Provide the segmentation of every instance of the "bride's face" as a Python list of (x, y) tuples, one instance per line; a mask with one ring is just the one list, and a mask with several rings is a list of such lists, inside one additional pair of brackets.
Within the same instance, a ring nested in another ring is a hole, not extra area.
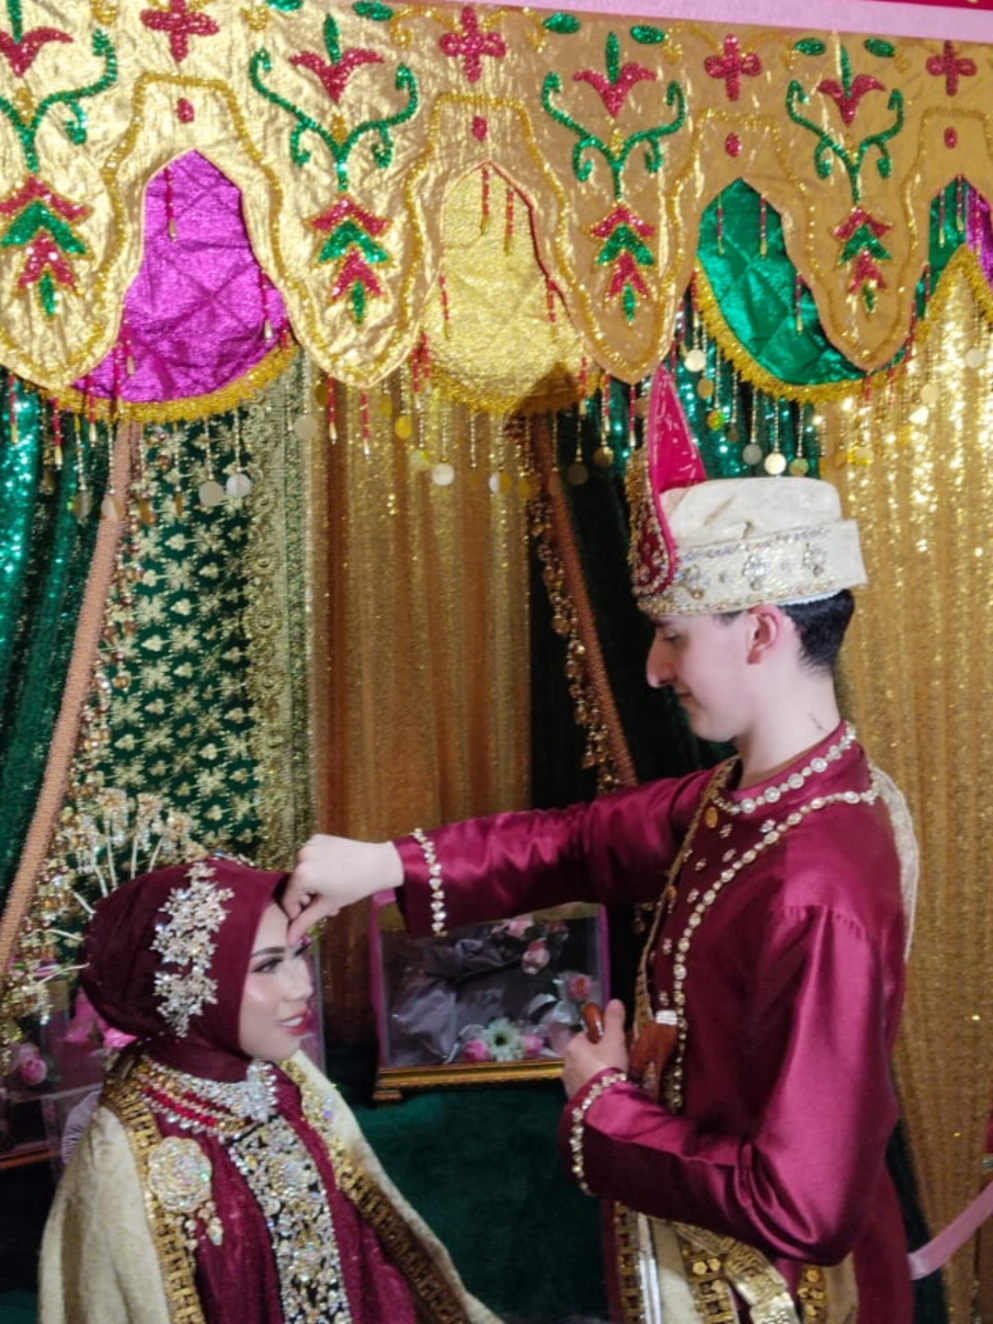
[(277, 904), (273, 903), (265, 909), (256, 934), (241, 1001), (239, 1025), (239, 1041), (242, 1051), (249, 1056), (271, 1061), (281, 1061), (293, 1055), (311, 1024), (310, 1005), (313, 987), (306, 942), (290, 949), (287, 944), (287, 917)]

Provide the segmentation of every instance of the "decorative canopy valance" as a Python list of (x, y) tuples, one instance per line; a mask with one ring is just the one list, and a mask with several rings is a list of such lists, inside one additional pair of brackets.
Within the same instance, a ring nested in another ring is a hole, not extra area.
[[(470, 5), (324, 4), (308, 0), (91, 0), (69, 4), (6, 0), (0, 9), (0, 362), (55, 394), (75, 382), (84, 393), (134, 399), (131, 376), (140, 377), (121, 309), (141, 270), (148, 301), (167, 302), (173, 281), (142, 266), (150, 245), (146, 205), (155, 176), (165, 244), (170, 241), (168, 166), (195, 153), (240, 190), (245, 232), (258, 265), (238, 297), (248, 345), (241, 371), (278, 351), (281, 318), (322, 368), (351, 385), (368, 386), (411, 358), (429, 332), (452, 357), (468, 318), (477, 337), (543, 329), (550, 348), (525, 381), (504, 383), (500, 399), (539, 395), (563, 376), (573, 380), (582, 354), (628, 382), (642, 378), (666, 351), (697, 256), (702, 219), (731, 186), (749, 185), (775, 218), (797, 277), (797, 303), (811, 300), (827, 338), (860, 373), (882, 367), (898, 355), (913, 327), (919, 282), (927, 277), (932, 200), (957, 179), (973, 199), (993, 197), (993, 47), (953, 39), (881, 37)], [(487, 229), (533, 237), (526, 280), (503, 281), (499, 244), (479, 245)], [(475, 232), (451, 226), (451, 200), (470, 196)], [(213, 273), (225, 245), (223, 232), (204, 248)], [(220, 319), (224, 287), (208, 297)]]

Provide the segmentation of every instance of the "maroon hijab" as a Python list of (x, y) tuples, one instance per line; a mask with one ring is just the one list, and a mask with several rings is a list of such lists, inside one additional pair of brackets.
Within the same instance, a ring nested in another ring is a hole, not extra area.
[(137, 877), (117, 888), (97, 904), (84, 942), (81, 984), (96, 1010), (116, 1029), (132, 1035), (158, 1060), (198, 1076), (230, 1081), (244, 1078), (250, 1060), (241, 1051), (238, 1039), (241, 998), (255, 936), (265, 907), (274, 899), (288, 875), (259, 870), (230, 859), (219, 857), (165, 868)]

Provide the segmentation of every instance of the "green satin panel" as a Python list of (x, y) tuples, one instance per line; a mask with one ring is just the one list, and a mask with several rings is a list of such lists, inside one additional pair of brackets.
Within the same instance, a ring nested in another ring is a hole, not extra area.
[[(805, 387), (837, 383), (858, 383), (864, 374), (827, 339), (806, 283), (796, 287), (797, 270), (789, 257), (781, 218), (771, 205), (763, 209), (760, 194), (740, 179), (724, 190), (703, 212), (698, 257), (733, 341), (765, 373), (784, 383)], [(929, 272), (918, 282), (916, 304), (918, 318), (925, 315), (927, 302), (951, 257), (964, 241), (968, 188), (953, 181), (932, 201), (929, 243)], [(893, 363), (903, 358), (900, 350)]]

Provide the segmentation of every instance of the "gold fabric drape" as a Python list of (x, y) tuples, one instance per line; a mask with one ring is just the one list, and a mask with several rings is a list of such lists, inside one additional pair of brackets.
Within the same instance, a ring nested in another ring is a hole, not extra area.
[[(988, 92), (992, 47), (973, 43), (671, 21), (664, 14), (596, 16), (470, 5), (286, 5), (253, 0), (212, 0), (209, 6), (25, 0), (8, 6), (11, 52), (0, 66), (0, 363), (51, 390), (63, 388), (107, 356), (119, 331), (124, 297), (141, 265), (143, 199), (151, 177), (185, 152), (200, 152), (242, 190), (247, 230), (260, 265), (281, 291), (296, 337), (324, 370), (359, 388), (384, 378), (409, 356), (423, 330), (426, 302), (444, 279), (473, 299), (476, 315), (499, 329), (507, 313), (440, 233), (446, 199), (467, 173), (492, 166), (526, 196), (541, 265), (593, 359), (614, 374), (635, 382), (664, 355), (693, 262), (702, 212), (733, 180), (747, 180), (783, 217), (787, 247), (831, 340), (861, 368), (879, 368), (900, 348), (912, 325), (915, 286), (926, 264), (931, 198), (963, 175), (986, 197), (993, 195), (993, 120)], [(515, 392), (523, 397), (539, 388), (521, 365)]]
[[(993, 811), (985, 781), (988, 732), (993, 724), (993, 598), (989, 525), (993, 496), (993, 400), (987, 388), (993, 363), (993, 340), (965, 279), (953, 279), (908, 373), (895, 379), (892, 391), (825, 407), (826, 435), (838, 439), (824, 473), (839, 485), (848, 512), (858, 520), (869, 576), (843, 656), (853, 715), (871, 755), (905, 791), (921, 845), (921, 875), (905, 1017), (896, 1057), (897, 1079), (925, 1210), (933, 1232), (939, 1231), (977, 1192), (993, 1083), (993, 919), (988, 878), (993, 851)], [(968, 1320), (974, 1270), (972, 1242), (950, 1263), (946, 1279), (955, 1320)]]
[[(318, 642), (317, 679), (326, 726), (317, 736), (319, 764), (319, 829), (376, 841), (454, 818), (518, 807), (527, 802), (530, 710), (527, 588), (526, 503), (534, 481), (526, 466), (526, 442), (519, 447), (497, 420), (476, 418), (432, 393), (424, 401), (412, 449), (397, 443), (393, 419), (404, 418), (398, 380), (369, 395), (337, 386), (332, 404), (339, 438), (326, 449), (327, 538), (316, 573), (326, 586), (326, 636)], [(349, 1037), (370, 1029), (366, 909), (357, 907), (333, 922), (325, 939), (326, 1000), (332, 1037)]]

